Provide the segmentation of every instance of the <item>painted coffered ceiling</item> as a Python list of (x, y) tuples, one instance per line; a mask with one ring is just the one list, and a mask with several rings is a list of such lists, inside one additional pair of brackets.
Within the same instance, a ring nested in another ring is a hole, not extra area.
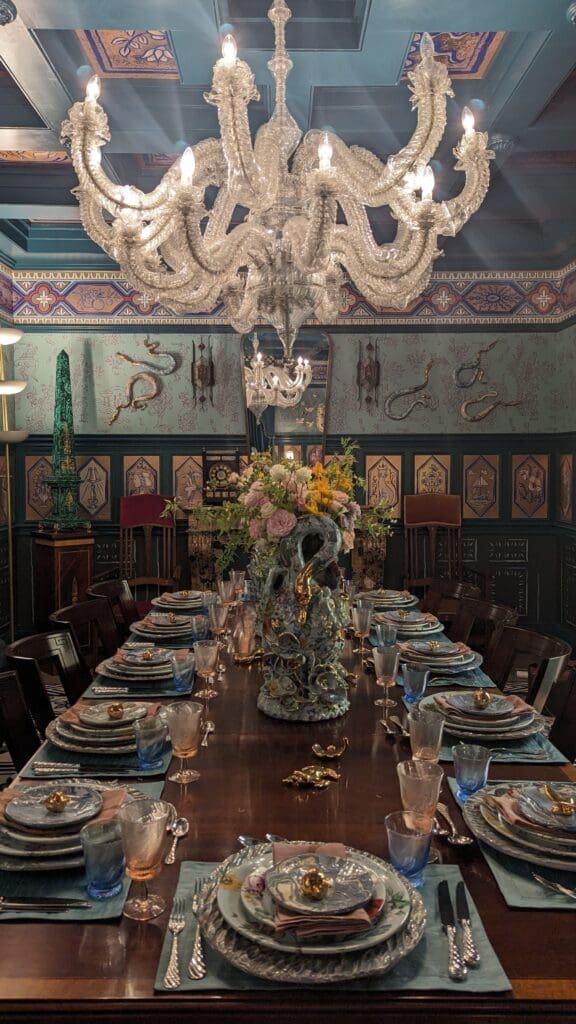
[[(439, 271), (555, 270), (576, 258), (576, 28), (567, 17), (568, 0), (329, 0), (292, 0), (293, 16), (286, 35), (295, 65), (288, 84), (288, 104), (303, 128), (331, 126), (348, 143), (366, 146), (384, 158), (406, 143), (414, 127), (405, 75), (417, 56), (420, 32), (430, 30), (454, 80), (455, 99), (450, 102), (446, 140), (434, 164), (437, 199), (448, 198), (460, 189), (450, 152), (461, 132), (460, 113), (465, 103), (473, 107), (479, 126), (492, 137), (497, 154), (488, 199), (456, 239), (446, 239)], [(110, 116), (112, 140), (105, 150), (107, 170), (118, 180), (151, 190), (185, 145), (217, 133), (216, 111), (203, 100), (219, 50), (220, 26), (232, 23), (242, 55), (254, 70), (261, 99), (250, 108), (254, 130), (270, 115), (272, 85), (266, 68), (273, 36), (264, 0), (15, 0), (16, 17), (0, 28), (0, 253), (13, 268), (113, 268), (112, 264), (82, 232), (72, 191), (76, 176), (60, 141), (60, 125), (71, 103), (82, 98), (86, 79), (96, 71), (102, 78), (101, 102)], [(394, 227), (381, 211), (372, 219), (379, 241), (387, 239)], [(11, 5), (0, 0), (0, 17)]]

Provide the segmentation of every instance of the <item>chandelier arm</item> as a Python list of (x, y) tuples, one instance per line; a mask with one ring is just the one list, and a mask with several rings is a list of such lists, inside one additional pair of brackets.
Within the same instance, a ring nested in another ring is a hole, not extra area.
[(177, 290), (179, 294), (175, 295), (171, 280), (172, 274), (166, 270), (161, 273), (162, 280), (158, 281), (156, 275), (152, 274), (139, 262), (134, 260), (134, 252), (128, 247), (126, 255), (126, 261), (131, 279), (140, 293), (146, 298), (159, 302), (165, 302), (174, 308), (178, 307), (188, 309), (213, 309), (216, 304), (220, 288), (219, 282), (205, 278), (192, 288), (192, 278), (183, 283), (190, 286), (185, 291), (182, 284)]
[(420, 259), (422, 240), (425, 235), (425, 227), (416, 215), (411, 217), (411, 222), (401, 221), (396, 237), (393, 241), (380, 246), (375, 242), (365, 210), (350, 200), (341, 202), (348, 224), (335, 226), (333, 238), (333, 247), (339, 258), (341, 249), (347, 253), (355, 253), (354, 257), (375, 279), (396, 281), (412, 271), (415, 265)]
[(376, 305), (382, 305), (391, 301), (396, 306), (400, 301), (405, 302), (414, 296), (414, 288), (422, 278), (428, 268), (439, 253), (436, 243), (436, 231), (431, 224), (414, 234), (410, 253), (412, 265), (395, 279), (391, 274), (384, 275), (382, 266), (367, 262), (363, 252), (359, 252), (354, 236), (346, 236), (337, 227), (338, 235), (334, 241), (335, 254), (345, 268), (349, 276), (365, 297), (369, 295), (376, 300)]
[(291, 242), (291, 252), (298, 269), (304, 273), (322, 271), (330, 258), (330, 246), (337, 213), (337, 203), (333, 197), (324, 192), (315, 197), (309, 208), (308, 217), (295, 217), (288, 221), (283, 232), (284, 237)]
[(453, 151), (457, 159), (455, 170), (464, 172), (465, 176), (464, 186), (458, 196), (441, 204), (441, 208), (438, 220), (438, 232), (444, 235), (454, 236), (478, 209), (486, 196), (490, 181), (490, 161), (496, 156), (488, 147), (488, 137), (486, 133), (474, 132), (471, 136), (463, 138)]

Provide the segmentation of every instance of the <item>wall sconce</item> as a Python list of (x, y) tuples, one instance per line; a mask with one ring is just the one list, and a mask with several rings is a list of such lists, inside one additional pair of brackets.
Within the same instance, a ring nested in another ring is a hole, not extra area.
[(14, 328), (0, 327), (0, 396), (1, 418), (0, 442), (5, 443), (5, 483), (8, 560), (10, 641), (14, 641), (15, 611), (14, 578), (13, 522), (12, 483), (10, 445), (23, 442), (29, 436), (27, 431), (10, 429), (9, 416), (8, 397), (21, 393), (27, 385), (27, 381), (7, 379), (6, 375), (4, 351), (5, 347), (16, 343), (22, 338), (22, 332)]

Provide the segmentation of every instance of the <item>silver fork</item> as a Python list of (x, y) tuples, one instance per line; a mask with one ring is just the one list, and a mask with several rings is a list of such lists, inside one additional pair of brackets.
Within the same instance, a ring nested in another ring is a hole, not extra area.
[(564, 895), (571, 898), (576, 899), (576, 891), (564, 886), (561, 884), (547, 879), (532, 871), (532, 877), (543, 887), (550, 890), (555, 893)]
[(199, 980), (205, 976), (207, 972), (202, 947), (202, 936), (198, 920), (198, 916), (200, 905), (199, 896), (204, 879), (196, 879), (192, 896), (192, 911), (196, 918), (196, 929), (191, 957), (188, 966), (188, 975), (193, 980)]
[(174, 989), (179, 987), (181, 983), (181, 978), (179, 964), (179, 946), (178, 937), (185, 926), (185, 919), (184, 912), (185, 906), (183, 898), (175, 898), (168, 923), (168, 928), (172, 936), (171, 950), (168, 964), (164, 978), (163, 984), (165, 988)]

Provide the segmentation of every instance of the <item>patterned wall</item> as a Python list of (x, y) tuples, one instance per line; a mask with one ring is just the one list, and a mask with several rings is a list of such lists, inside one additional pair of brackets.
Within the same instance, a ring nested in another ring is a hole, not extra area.
[[(72, 332), (25, 333), (15, 352), (17, 376), (29, 381), (17, 404), (17, 424), (34, 434), (51, 433), (53, 418), (54, 378), (57, 353), (64, 347), (70, 356), (75, 428), (76, 434), (240, 434), (245, 432), (244, 406), (240, 386), (240, 356), (237, 336), (211, 335), (211, 346), (215, 369), (215, 384), (211, 401), (195, 402), (191, 383), (192, 339), (199, 340), (198, 334), (155, 334), (151, 337), (159, 343), (159, 349), (153, 354), (145, 348), (146, 333), (131, 334)], [(126, 403), (130, 393), (140, 408), (121, 408), (115, 420), (111, 423), (118, 406)], [(148, 402), (143, 397), (157, 389), (157, 395)], [(131, 392), (129, 380), (139, 374)], [(175, 366), (172, 373), (164, 373)]]
[[(574, 426), (573, 406), (565, 397), (576, 393), (576, 363), (573, 356), (576, 339), (576, 328), (572, 326), (556, 333), (472, 333), (459, 332), (407, 334), (397, 333), (379, 336), (380, 385), (375, 399), (368, 404), (358, 388), (359, 335), (333, 334), (334, 354), (328, 428), (330, 434), (481, 433), (540, 433), (571, 431)], [(430, 378), (426, 384), (427, 366)]]

